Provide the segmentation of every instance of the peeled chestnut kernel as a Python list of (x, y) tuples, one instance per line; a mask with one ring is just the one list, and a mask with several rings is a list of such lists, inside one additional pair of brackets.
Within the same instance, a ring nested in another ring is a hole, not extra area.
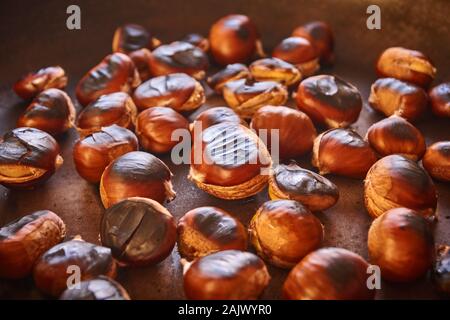
[(29, 73), (21, 79), (15, 83), (13, 88), (17, 95), (24, 99), (30, 99), (34, 97), (44, 90), (52, 88), (62, 89), (66, 87), (68, 79), (65, 73), (64, 69), (59, 66), (49, 67), (43, 68), (33, 73)]
[(149, 51), (146, 47), (141, 49), (137, 50), (130, 53), (127, 55), (130, 57), (134, 64), (136, 68), (140, 78), (142, 82), (146, 81), (152, 77), (150, 66), (151, 54), (150, 49)]
[(372, 108), (388, 116), (395, 115), (400, 116), (410, 121), (415, 121), (423, 114), (427, 107), (428, 99), (426, 92), (421, 88), (415, 85), (392, 78), (383, 78), (378, 80), (372, 85), (370, 95), (368, 101)]
[(299, 263), (292, 269), (285, 282), (283, 288), (283, 298), (293, 300), (368, 300), (374, 298), (375, 290), (368, 289), (367, 282), (369, 264), (359, 255), (343, 248), (334, 248), (330, 247), (317, 250), (309, 254)]
[(351, 124), (357, 121), (362, 108), (362, 99), (359, 90), (351, 84), (335, 76), (327, 75), (318, 75), (306, 79), (301, 82), (298, 88), (296, 96), (296, 100), (298, 108), (309, 116), (313, 121), (331, 128), (347, 127)]
[(200, 34), (196, 33), (189, 33), (182, 38), (181, 41), (189, 43), (199, 48), (205, 52), (209, 51), (209, 40)]
[(323, 227), (320, 221), (304, 206), (298, 202), (293, 200), (275, 200), (266, 202), (260, 207), (251, 220), (249, 227), (249, 235), (252, 243), (256, 250), (257, 254), (270, 263), (281, 268), (292, 268), (305, 256), (310, 252), (317, 249), (321, 245), (324, 235)]
[(274, 167), (269, 178), (269, 193), (270, 199), (275, 200), (279, 199), (294, 200), (299, 202), (312, 211), (320, 211), (325, 210), (335, 205), (339, 198), (339, 192), (336, 185), (324, 177), (309, 170), (300, 167), (294, 160), (288, 165), (284, 164), (280, 164)]
[(54, 213), (48, 210), (41, 210), (15, 220), (0, 228), (0, 278), (8, 278), (15, 279), (25, 277), (30, 274), (37, 259), (46, 251), (63, 240), (65, 236), (66, 230), (64, 222)]
[(101, 62), (90, 70), (78, 83), (76, 89), (76, 96), (81, 105), (85, 106), (105, 94), (119, 92), (119, 91), (129, 93), (140, 84), (141, 80), (133, 62), (127, 55), (120, 53), (114, 53), (104, 58)]
[(65, 290), (62, 294), (59, 299), (62, 300), (131, 300), (126, 290), (117, 282), (107, 277), (103, 276), (96, 277), (98, 278), (79, 282), (79, 286), (74, 286)]
[(437, 142), (428, 147), (422, 160), (422, 164), (427, 171), (433, 178), (444, 181), (450, 181), (450, 141), (440, 141), (442, 142)]
[(432, 82), (436, 74), (436, 69), (430, 60), (422, 52), (399, 47), (392, 47), (387, 49), (381, 54), (376, 63), (376, 70), (379, 77), (392, 77), (401, 80), (413, 83), (419, 86), (426, 87)]
[(232, 81), (225, 84), (223, 91), (223, 97), (227, 104), (236, 111), (236, 113), (245, 119), (250, 119), (258, 109), (266, 105), (284, 105), (288, 98), (288, 91), (282, 84), (272, 81), (268, 81), (256, 82), (242, 79), (240, 80)]
[(153, 78), (143, 83), (134, 91), (133, 100), (140, 111), (149, 108), (157, 106), (165, 106), (170, 107), (177, 111), (188, 111), (196, 109), (205, 102), (205, 95), (204, 90), (201, 84), (193, 78), (183, 73), (175, 73), (167, 75)]
[(116, 125), (113, 125), (108, 127), (104, 127), (97, 131), (77, 141), (73, 150), (73, 156), (75, 167), (79, 175), (86, 180), (92, 183), (96, 183), (100, 182), (103, 171), (114, 159), (129, 152), (138, 150), (138, 140), (134, 133), (127, 129)]
[(255, 25), (248, 16), (235, 14), (231, 14), (223, 17), (214, 23), (210, 29), (209, 38), (211, 52), (216, 62), (222, 65), (226, 65), (234, 63), (244, 63), (251, 59), (256, 54), (261, 56), (264, 55), (258, 32)]
[(431, 102), (431, 108), (434, 114), (441, 117), (450, 117), (450, 82), (446, 82), (448, 83), (443, 83), (435, 87), (430, 90), (429, 95)]
[(427, 220), (414, 211), (406, 208), (395, 208), (387, 211), (373, 221), (368, 234), (368, 250), (371, 264), (379, 266), (383, 278), (390, 281), (403, 282), (412, 281), (424, 275), (431, 266), (433, 259), (434, 243), (432, 234), (429, 228)]
[(440, 245), (437, 249), (436, 259), (433, 270), (432, 277), (437, 288), (439, 292), (443, 293), (450, 296), (450, 246), (444, 245)]
[(45, 293), (54, 297), (58, 297), (67, 289), (70, 282), (68, 278), (72, 275), (71, 271), (73, 267), (79, 268), (80, 281), (90, 280), (102, 275), (115, 278), (117, 266), (111, 254), (111, 250), (105, 247), (96, 245), (79, 239), (74, 239), (57, 245), (48, 250), (39, 258), (34, 267), (33, 276), (36, 287)]
[(257, 111), (254, 115), (251, 122), (250, 127), (258, 132), (263, 129), (267, 130), (267, 145), (270, 151), (272, 149), (272, 145), (271, 136), (274, 132), (271, 130), (278, 129), (278, 149), (280, 159), (296, 158), (312, 150), (314, 140), (317, 135), (316, 129), (308, 116), (302, 112), (285, 106), (264, 106)]
[(63, 158), (59, 155), (60, 149), (58, 144), (52, 136), (45, 132), (34, 128), (23, 127), (14, 129), (4, 134), (0, 146), (0, 183), (6, 187), (11, 188), (25, 188), (32, 187), (49, 179), (53, 174), (63, 163)]
[(232, 64), (226, 66), (226, 68), (222, 70), (207, 78), (207, 83), (216, 93), (221, 94), (226, 83), (236, 80), (245, 79), (250, 79), (250, 72), (248, 68), (244, 64), (236, 63)]
[(167, 200), (172, 200), (175, 196), (175, 192), (172, 187), (171, 180), (172, 174), (168, 167), (158, 158), (146, 152), (134, 151), (125, 154), (117, 158), (106, 167), (102, 175), (100, 183), (100, 193), (102, 202), (105, 208), (107, 208), (125, 199), (132, 197), (143, 197), (153, 199), (161, 203)]
[(253, 78), (257, 81), (273, 81), (281, 83), (287, 86), (290, 86), (296, 83), (301, 79), (301, 75), (299, 71), (295, 66), (280, 59), (276, 58), (266, 58), (264, 59), (257, 60), (250, 64), (249, 69)]
[(146, 48), (151, 50), (160, 45), (160, 41), (156, 38), (151, 35), (146, 28), (140, 25), (134, 24), (126, 24), (122, 26), (117, 28), (114, 34), (113, 40), (112, 47), (113, 52), (129, 53), (143, 48)]
[(165, 107), (152, 107), (141, 112), (137, 118), (136, 129), (136, 135), (138, 136), (140, 143), (144, 149), (153, 153), (165, 153), (170, 151), (179, 141), (172, 138), (172, 133), (176, 130), (182, 129), (189, 130), (189, 122), (180, 114), (171, 108)]
[(195, 139), (191, 153), (191, 164), (188, 178), (204, 191), (216, 197), (223, 199), (241, 199), (249, 197), (261, 191), (265, 186), (268, 180), (268, 170), (271, 165), (271, 157), (265, 145), (254, 132), (242, 125), (225, 122), (207, 128)]
[(405, 207), (416, 211), (424, 217), (433, 217), (437, 204), (437, 193), (433, 182), (428, 174), (414, 161), (399, 155), (389, 155), (379, 160), (372, 166), (367, 174), (365, 181), (364, 190), (365, 206), (371, 216), (375, 218), (381, 215), (388, 210), (399, 207)]
[(229, 123), (246, 125), (246, 122), (239, 117), (231, 108), (227, 107), (212, 107), (202, 112), (198, 115), (190, 126), (190, 130), (194, 133), (196, 126), (203, 130), (217, 124), (222, 123)]
[(379, 155), (384, 156), (392, 154), (399, 154), (416, 161), (420, 159), (424, 155), (426, 147), (424, 138), (420, 131), (406, 120), (401, 117), (393, 115), (374, 124), (368, 129), (367, 135), (367, 139), (371, 146)]
[(314, 141), (312, 162), (313, 166), (318, 168), (321, 175), (329, 174), (333, 174), (345, 176), (353, 178), (364, 178), (371, 167), (377, 160), (377, 156), (370, 146), (359, 134), (352, 130), (348, 129), (331, 129), (319, 135)]
[(190, 265), (185, 265), (184, 280), (184, 291), (187, 298), (194, 300), (254, 300), (261, 296), (270, 281), (270, 276), (263, 261), (253, 253), (235, 250), (226, 250), (217, 252), (195, 260)]

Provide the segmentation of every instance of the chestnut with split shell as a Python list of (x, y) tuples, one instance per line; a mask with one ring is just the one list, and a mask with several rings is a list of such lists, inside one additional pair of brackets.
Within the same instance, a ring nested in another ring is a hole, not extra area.
[(19, 80), (15, 83), (13, 88), (17, 95), (24, 99), (28, 100), (33, 98), (41, 92), (47, 89), (54, 88), (58, 89), (62, 89), (66, 87), (68, 80), (67, 76), (64, 69), (59, 66), (50, 66), (28, 74)]
[(211, 76), (207, 78), (207, 82), (210, 87), (218, 94), (222, 94), (224, 86), (229, 82), (236, 80), (245, 79), (250, 79), (250, 72), (246, 65), (238, 63), (233, 64), (229, 64), (223, 69), (219, 71)]
[(112, 52), (119, 52), (128, 54), (140, 49), (146, 48), (151, 50), (159, 46), (161, 42), (150, 33), (146, 28), (140, 25), (136, 24), (126, 24), (117, 28), (114, 34), (112, 44)]
[(76, 286), (66, 289), (60, 296), (59, 300), (130, 300), (129, 294), (127, 292), (119, 283), (107, 277), (103, 276), (97, 277), (97, 278), (80, 282), (78, 287)]

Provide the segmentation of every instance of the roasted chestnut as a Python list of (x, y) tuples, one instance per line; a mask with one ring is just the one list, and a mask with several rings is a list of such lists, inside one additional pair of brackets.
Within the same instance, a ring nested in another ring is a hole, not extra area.
[(231, 108), (227, 107), (212, 107), (202, 112), (198, 115), (190, 126), (190, 128), (193, 134), (197, 127), (201, 130), (205, 130), (205, 129), (217, 124), (222, 123), (229, 122), (227, 123), (241, 124), (246, 125), (246, 122), (239, 117)]
[(35, 284), (38, 289), (45, 293), (54, 297), (58, 297), (71, 285), (69, 277), (75, 272), (79, 275), (81, 281), (93, 279), (101, 275), (115, 278), (117, 266), (111, 254), (111, 250), (105, 247), (96, 245), (79, 239), (74, 239), (57, 245), (45, 252), (37, 261), (34, 267), (33, 274)]
[(292, 269), (285, 282), (283, 288), (283, 298), (293, 300), (366, 300), (374, 298), (375, 290), (368, 289), (367, 282), (369, 264), (359, 255), (343, 248), (322, 248), (309, 254), (299, 263)]
[(25, 188), (32, 187), (49, 179), (53, 174), (63, 163), (63, 158), (59, 155), (60, 150), (59, 145), (53, 137), (44, 131), (33, 128), (23, 127), (14, 129), (4, 134), (2, 141), (0, 143), (0, 183), (6, 187), (17, 188)]
[(37, 259), (46, 251), (63, 240), (66, 233), (66, 228), (64, 222), (54, 213), (48, 210), (41, 210), (15, 220), (0, 228), (0, 278), (22, 278), (30, 274)]
[(355, 178), (364, 178), (371, 167), (377, 160), (376, 154), (367, 142), (357, 133), (350, 129), (331, 129), (319, 135), (314, 141), (312, 161), (313, 166), (318, 168), (321, 175), (330, 174), (335, 174)]
[(280, 59), (276, 58), (266, 58), (264, 59), (257, 60), (250, 64), (249, 69), (252, 77), (257, 81), (273, 81), (281, 83), (287, 86), (290, 86), (296, 83), (301, 79), (301, 75), (299, 70), (293, 65)]
[(147, 48), (144, 48), (137, 50), (130, 53), (127, 55), (130, 57), (134, 64), (136, 68), (140, 78), (142, 82), (146, 81), (152, 77), (150, 66), (151, 54), (150, 50), (146, 49)]
[(171, 180), (172, 174), (168, 167), (158, 158), (148, 153), (138, 151), (134, 151), (125, 154), (117, 158), (106, 167), (102, 175), (100, 183), (100, 192), (102, 203), (106, 209), (118, 202), (131, 197), (143, 197), (153, 199), (161, 203), (167, 200), (172, 200), (175, 196), (175, 192), (172, 187)]
[(420, 159), (424, 155), (426, 147), (424, 138), (420, 131), (406, 120), (399, 116), (393, 115), (374, 124), (368, 129), (367, 135), (367, 139), (371, 146), (379, 155), (384, 156), (392, 154), (399, 154), (416, 161)]
[(128, 54), (128, 53), (144, 48), (150, 49), (151, 50), (155, 48), (160, 45), (160, 41), (156, 38), (151, 35), (146, 28), (140, 25), (134, 24), (126, 24), (122, 26), (117, 28), (114, 34), (113, 39), (112, 48), (113, 52), (120, 52)]
[(309, 116), (313, 121), (331, 128), (347, 127), (351, 124), (357, 121), (362, 107), (362, 99), (360, 93), (356, 87), (349, 83), (335, 76), (327, 75), (320, 75), (304, 79), (299, 85), (296, 96), (296, 100), (298, 108)]
[(21, 79), (15, 83), (13, 88), (17, 95), (24, 99), (30, 99), (34, 97), (43, 91), (47, 89), (52, 88), (62, 89), (66, 87), (68, 79), (65, 73), (64, 69), (59, 66), (49, 67), (43, 68), (35, 72), (28, 74)]
[(433, 178), (444, 181), (450, 181), (450, 141), (440, 141), (442, 142), (437, 142), (428, 147), (422, 160), (422, 164), (427, 171)]
[(395, 208), (387, 211), (373, 221), (368, 234), (368, 250), (370, 258), (370, 262), (380, 268), (382, 277), (387, 280), (399, 282), (403, 282), (412, 281), (424, 275), (431, 266), (433, 259), (434, 243), (432, 234), (428, 226), (428, 222), (418, 213), (412, 210), (405, 208)]
[(104, 170), (114, 159), (129, 152), (138, 150), (138, 140), (134, 133), (129, 130), (116, 125), (113, 125), (108, 127), (104, 127), (97, 131), (77, 141), (73, 150), (73, 156), (75, 167), (79, 175), (86, 180), (92, 183), (99, 183)]
[(121, 91), (129, 93), (140, 84), (141, 80), (133, 62), (127, 55), (120, 53), (114, 53), (106, 57), (97, 65), (90, 70), (78, 83), (76, 89), (76, 96), (81, 105), (85, 106), (105, 94)]
[(445, 117), (450, 118), (450, 82), (446, 82), (448, 83), (443, 83), (435, 87), (430, 90), (429, 95), (431, 102), (431, 108), (434, 114), (441, 117)]
[(236, 113), (245, 119), (250, 119), (258, 109), (266, 105), (284, 105), (288, 98), (288, 93), (286, 87), (279, 83), (272, 81), (268, 81), (256, 82), (243, 79), (240, 80), (232, 81), (225, 84), (223, 91), (223, 97), (227, 104), (236, 111)]
[(129, 296), (125, 289), (117, 282), (107, 277), (103, 276), (96, 277), (98, 278), (79, 282), (78, 286), (74, 286), (65, 290), (62, 294), (59, 299), (62, 300), (130, 300)]
[(443, 293), (450, 296), (450, 246), (444, 245), (440, 245), (437, 249), (436, 259), (433, 270), (432, 277), (437, 288), (439, 292)]
[(427, 107), (428, 99), (426, 92), (421, 88), (415, 85), (392, 78), (383, 78), (378, 80), (372, 85), (370, 95), (368, 101), (372, 108), (388, 116), (395, 115), (400, 116), (410, 121), (415, 121), (423, 114)]
[(264, 263), (261, 259), (252, 253), (235, 250), (226, 250), (217, 252), (195, 260), (190, 264), (185, 264), (184, 281), (184, 289), (186, 297), (193, 300), (253, 300), (259, 298), (270, 281), (270, 276)]
[(213, 75), (207, 78), (207, 83), (216, 93), (221, 94), (226, 83), (236, 80), (245, 79), (250, 79), (250, 72), (248, 68), (243, 64), (237, 63), (233, 64), (227, 65), (225, 69), (221, 70)]
[(424, 217), (430, 217), (434, 216), (437, 203), (437, 196), (435, 186), (429, 175), (414, 161), (399, 155), (389, 155), (377, 161), (370, 169), (365, 179), (364, 192), (365, 206), (370, 215), (375, 218), (381, 215), (388, 210), (399, 207), (405, 207), (416, 211)]
[(207, 52), (209, 49), (209, 40), (203, 36), (197, 33), (189, 33), (182, 38), (181, 41), (189, 43), (197, 47), (198, 47), (205, 52)]
[[(316, 129), (308, 116), (302, 112), (285, 106), (264, 106), (257, 111), (254, 115), (251, 122), (250, 127), (257, 132), (262, 129), (268, 130), (267, 135), (267, 145), (270, 151), (273, 149), (272, 143), (278, 143), (279, 158), (283, 159), (296, 158), (312, 150), (313, 142), (317, 135)], [(278, 141), (272, 141), (271, 136), (274, 129), (278, 129)]]
[(178, 249), (181, 255), (189, 260), (205, 256), (219, 251), (235, 249), (245, 251), (247, 248), (247, 232), (243, 225), (235, 218), (223, 210), (215, 207), (199, 207), (188, 212), (179, 220), (177, 228), (178, 234)]
[(144, 149), (153, 153), (165, 153), (170, 151), (179, 141), (172, 138), (172, 135), (175, 130), (182, 129), (189, 130), (189, 122), (180, 114), (171, 108), (165, 107), (152, 107), (141, 112), (137, 118), (136, 129), (136, 135), (138, 136), (140, 143)]
[(274, 167), (269, 178), (269, 195), (272, 200), (282, 199), (291, 200), (296, 200), (312, 211), (320, 211), (325, 210), (335, 205), (339, 198), (339, 192), (336, 185), (324, 177), (309, 170), (300, 167), (294, 160), (289, 164), (279, 164)]
[(391, 47), (382, 52), (376, 63), (376, 70), (379, 77), (392, 77), (415, 84), (419, 86), (426, 87), (432, 82), (436, 74), (436, 69), (431, 61), (422, 52), (399, 47)]
[(158, 106), (167, 106), (179, 111), (188, 111), (196, 109), (205, 102), (205, 94), (202, 85), (197, 81), (188, 75), (181, 73), (177, 73), (153, 78), (141, 84), (135, 91), (133, 95), (133, 99), (139, 110), (143, 110), (147, 108)]
[(266, 202), (260, 207), (251, 220), (249, 227), (249, 233), (250, 239), (257, 252), (257, 254), (270, 263), (278, 267), (285, 268), (291, 268), (297, 264), (300, 260), (310, 252), (317, 249), (321, 245), (324, 235), (323, 227), (319, 219), (314, 216), (307, 208), (298, 202), (293, 200), (275, 200)]

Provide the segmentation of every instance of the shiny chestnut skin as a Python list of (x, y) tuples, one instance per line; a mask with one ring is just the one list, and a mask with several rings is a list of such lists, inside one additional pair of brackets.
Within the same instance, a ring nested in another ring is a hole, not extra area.
[(129, 266), (145, 266), (158, 263), (170, 255), (176, 241), (176, 227), (174, 218), (167, 209), (157, 202), (151, 199), (146, 198), (132, 197), (124, 200), (115, 204), (106, 210), (102, 218), (100, 230), (100, 236), (102, 244), (107, 247), (111, 248), (113, 256), (119, 261), (119, 264)]
[(445, 294), (446, 296), (450, 296), (450, 246), (444, 245), (440, 245), (437, 249), (436, 256), (436, 260), (433, 267), (432, 278), (439, 292)]
[(347, 127), (351, 124), (357, 121), (362, 108), (362, 100), (360, 92), (356, 87), (342, 79), (331, 75), (318, 75), (306, 79), (301, 82), (297, 90), (296, 98), (296, 102), (299, 109), (307, 114), (313, 121), (331, 128), (336, 128)]
[(209, 40), (200, 34), (196, 33), (189, 33), (182, 38), (181, 41), (189, 43), (197, 47), (198, 47), (205, 52), (209, 52)]
[(30, 99), (34, 97), (44, 90), (52, 88), (61, 89), (65, 88), (67, 84), (68, 79), (63, 68), (59, 66), (54, 66), (50, 67), (43, 68), (35, 72), (28, 74), (15, 83), (13, 88), (17, 95), (26, 100)]
[(165, 107), (152, 107), (141, 112), (137, 118), (136, 127), (136, 133), (143, 148), (148, 151), (154, 153), (165, 153), (170, 151), (180, 141), (172, 139), (172, 135), (175, 130), (189, 130), (189, 122), (180, 114), (171, 108)]
[(432, 233), (429, 228), (427, 220), (414, 211), (406, 208), (396, 208), (389, 210), (374, 220), (369, 230), (368, 237), (368, 250), (371, 263), (380, 267), (382, 278), (392, 281), (399, 282), (406, 282), (415, 280), (424, 275), (431, 266), (433, 259), (434, 243)]
[(59, 300), (130, 300), (129, 294), (127, 292), (119, 283), (107, 277), (103, 276), (99, 276), (99, 277), (89, 280), (79, 282), (79, 287), (72, 287), (67, 289), (63, 292), (59, 298)]
[(368, 275), (367, 271), (369, 264), (359, 255), (343, 248), (334, 248), (330, 247), (320, 249), (313, 252), (308, 255), (292, 269), (283, 286), (283, 298), (293, 300), (366, 300), (373, 299), (375, 294), (375, 290), (370, 290), (366, 284)]
[(191, 124), (190, 127), (192, 133), (195, 133), (195, 130), (204, 130), (214, 125), (221, 123), (226, 123), (226, 122), (230, 123), (246, 125), (246, 122), (238, 116), (236, 112), (232, 109), (228, 107), (224, 107), (218, 106), (220, 107), (215, 107), (209, 108), (199, 114)]
[(419, 86), (426, 87), (432, 82), (436, 74), (436, 69), (430, 59), (421, 52), (400, 47), (391, 47), (382, 52), (376, 63), (376, 70), (379, 77), (392, 77), (415, 84)]
[(146, 48), (151, 50), (160, 45), (160, 41), (156, 38), (151, 35), (146, 28), (140, 25), (136, 24), (126, 24), (121, 26), (116, 29), (113, 37), (112, 48), (113, 52), (119, 52), (127, 54), (140, 49)]
[(48, 180), (63, 163), (63, 158), (59, 155), (60, 150), (59, 145), (53, 137), (44, 131), (35, 128), (21, 127), (12, 130), (4, 134), (0, 146), (0, 183), (6, 187), (11, 188), (28, 188), (33, 187)]
[(85, 106), (105, 94), (111, 93), (119, 91), (129, 93), (140, 84), (141, 81), (139, 75), (133, 62), (127, 55), (120, 53), (113, 53), (104, 58), (99, 64), (94, 67), (87, 73), (83, 77), (78, 83), (76, 89), (76, 96), (81, 105)]
[(133, 100), (140, 111), (149, 108), (157, 106), (167, 106), (172, 108), (177, 111), (188, 111), (196, 109), (205, 102), (205, 95), (204, 90), (200, 83), (193, 78), (183, 73), (176, 73), (153, 78), (143, 83), (137, 88), (133, 94)]
[(314, 141), (312, 162), (313, 166), (318, 168), (321, 175), (330, 174), (335, 174), (358, 179), (364, 178), (366, 174), (373, 164), (377, 161), (377, 157), (375, 153), (368, 143), (356, 132), (350, 129), (331, 129), (319, 135)]
[(136, 68), (140, 78), (142, 82), (146, 81), (152, 77), (150, 66), (151, 56), (151, 52), (147, 48), (143, 48), (129, 53), (128, 56), (130, 57), (134, 64)]
[(191, 264), (186, 266), (187, 270), (184, 273), (184, 291), (187, 298), (193, 300), (254, 300), (260, 297), (270, 280), (270, 276), (263, 261), (253, 253), (235, 250), (226, 250), (217, 252), (195, 260)]
[(207, 83), (216, 93), (221, 94), (226, 83), (236, 80), (245, 79), (250, 79), (250, 72), (248, 68), (244, 64), (237, 63), (233, 64), (229, 64), (223, 69), (219, 71), (211, 76), (207, 78)]
[(400, 116), (412, 122), (419, 119), (426, 110), (428, 102), (428, 98), (426, 92), (421, 88), (415, 85), (392, 78), (381, 78), (374, 82), (371, 88), (371, 92), (368, 101), (371, 107), (387, 116), (395, 115)]
[(431, 102), (431, 108), (434, 114), (440, 117), (445, 117), (450, 118), (450, 82), (446, 82), (436, 86), (430, 90), (429, 95)]
[(100, 183), (100, 194), (104, 207), (108, 208), (114, 204), (130, 197), (144, 197), (152, 199), (162, 203), (166, 200), (171, 200), (175, 197), (175, 193), (172, 187), (171, 180), (172, 174), (168, 167), (158, 158), (148, 153), (138, 151), (134, 151), (125, 154), (117, 158), (106, 167), (102, 175)]
[(312, 150), (314, 140), (317, 135), (316, 129), (308, 116), (302, 112), (285, 106), (264, 106), (257, 111), (254, 115), (251, 122), (250, 127), (257, 132), (262, 129), (267, 130), (267, 145), (270, 151), (272, 149), (271, 142), (271, 130), (278, 129), (279, 137), (279, 155), (280, 159), (296, 158)]
[(276, 58), (265, 58), (257, 60), (250, 64), (249, 68), (252, 78), (258, 81), (273, 81), (281, 83), (288, 87), (298, 82), (301, 78), (301, 74), (299, 70), (293, 65), (280, 59)]
[(364, 192), (365, 206), (370, 215), (375, 218), (381, 215), (387, 210), (399, 207), (405, 207), (416, 211), (424, 217), (433, 217), (437, 204), (437, 195), (435, 186), (429, 175), (414, 161), (399, 155), (389, 155), (377, 161), (370, 169), (365, 179)]
[(324, 230), (320, 220), (313, 215), (307, 208), (298, 202), (293, 200), (275, 200), (266, 202), (260, 207), (251, 220), (249, 227), (249, 234), (250, 240), (255, 248), (258, 255), (268, 262), (280, 268), (292, 268), (305, 256), (312, 251), (317, 249), (322, 243), (324, 235)]
[(179, 220), (177, 228), (178, 236), (178, 249), (182, 257), (191, 260), (208, 255), (219, 251), (230, 250), (240, 250), (245, 251), (247, 248), (247, 232), (242, 223), (224, 210), (214, 207), (200, 207), (189, 211)]
[(424, 155), (426, 147), (424, 138), (421, 132), (409, 122), (401, 117), (393, 115), (376, 123), (369, 127), (367, 134), (367, 139), (371, 146), (379, 155), (384, 156), (392, 154), (399, 154), (416, 161), (420, 159)]
[(66, 233), (66, 228), (64, 222), (54, 213), (48, 210), (40, 210), (15, 220), (0, 228), (0, 278), (8, 278), (12, 279), (23, 278), (30, 274), (37, 259), (46, 251), (63, 240)]
[(139, 144), (136, 135), (131, 131), (116, 125), (105, 127), (77, 141), (73, 149), (73, 156), (75, 167), (79, 175), (86, 180), (92, 183), (96, 183), (100, 182), (104, 169), (115, 159), (120, 156), (132, 151), (137, 151)]
[(335, 205), (339, 198), (339, 192), (336, 185), (324, 177), (311, 171), (300, 167), (294, 160), (287, 164), (279, 164), (273, 167), (269, 180), (269, 197), (273, 200), (281, 199), (292, 200), (296, 200), (312, 211), (320, 211), (325, 210)]
[(438, 180), (450, 182), (450, 141), (441, 141), (435, 143), (428, 147), (422, 160), (422, 164), (429, 174), (434, 178)]

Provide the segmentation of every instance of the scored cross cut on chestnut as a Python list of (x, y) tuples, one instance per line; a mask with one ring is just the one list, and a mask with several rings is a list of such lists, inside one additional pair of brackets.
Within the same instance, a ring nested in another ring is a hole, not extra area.
[(62, 67), (58, 66), (49, 67), (43, 68), (33, 73), (28, 74), (15, 83), (13, 88), (17, 95), (24, 99), (30, 99), (34, 97), (41, 92), (47, 89), (54, 88), (58, 89), (62, 89), (66, 87), (68, 80), (65, 71)]

